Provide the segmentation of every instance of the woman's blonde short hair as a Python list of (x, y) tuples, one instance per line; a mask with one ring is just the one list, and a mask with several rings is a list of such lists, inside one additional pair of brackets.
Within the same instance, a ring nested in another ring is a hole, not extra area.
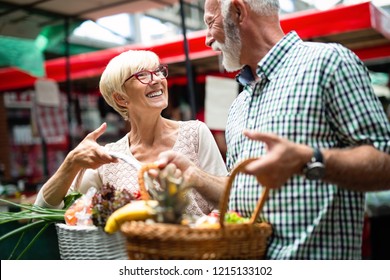
[(147, 69), (154, 69), (160, 64), (158, 55), (153, 52), (145, 50), (128, 50), (111, 59), (107, 65), (100, 78), (99, 87), (101, 93), (106, 102), (126, 120), (128, 120), (128, 114), (126, 108), (117, 104), (114, 99), (113, 95), (118, 92), (122, 97), (126, 95), (124, 84), (125, 80), (133, 74), (139, 71)]

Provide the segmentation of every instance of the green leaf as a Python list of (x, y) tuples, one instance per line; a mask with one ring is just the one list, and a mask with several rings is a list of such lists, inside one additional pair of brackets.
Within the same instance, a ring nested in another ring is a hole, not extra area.
[[(0, 225), (10, 222), (18, 221), (29, 220), (30, 222), (24, 225), (4, 234), (5, 235), (0, 236), (0, 243), (12, 236), (19, 234), (21, 234), (18, 242), (15, 246), (9, 257), (11, 259), (19, 246), (22, 239), (26, 232), (31, 229), (37, 227), (42, 227), (39, 231), (28, 244), (19, 255), (16, 259), (19, 259), (25, 254), (41, 235), (46, 229), (50, 224), (57, 222), (65, 222), (64, 215), (67, 209), (54, 209), (44, 208), (36, 205), (28, 204), (22, 204), (2, 199), (0, 199), (3, 202), (14, 206), (21, 209), (20, 211), (16, 212), (0, 212)], [(74, 192), (66, 197), (67, 201), (67, 206), (71, 205), (77, 198), (81, 196), (81, 193)]]
[(74, 202), (76, 200), (83, 195), (81, 194), (83, 193), (77, 192), (71, 192), (71, 193), (67, 195), (64, 199), (64, 205), (65, 203), (64, 209), (68, 209)]
[(51, 223), (46, 223), (41, 229), (34, 237), (29, 243), (26, 247), (19, 255), (17, 258), (18, 261), (30, 248), (40, 236), (47, 228), (50, 224)]
[(0, 237), (0, 242), (1, 242), (10, 237), (16, 234), (26, 232), (24, 231), (29, 230), (35, 227), (41, 225), (43, 225), (48, 222), (47, 221), (41, 220), (42, 221), (37, 221), (30, 223), (27, 224), (21, 227), (15, 229), (5, 234)]

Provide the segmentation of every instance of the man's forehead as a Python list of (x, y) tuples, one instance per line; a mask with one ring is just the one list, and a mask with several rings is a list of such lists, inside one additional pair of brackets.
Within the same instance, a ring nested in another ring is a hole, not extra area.
[(217, 0), (206, 0), (204, 6), (204, 10), (209, 12), (214, 12), (219, 10), (221, 5), (221, 1)]
[(220, 13), (220, 1), (216, 0), (207, 0), (205, 1), (204, 10), (204, 18), (205, 20), (210, 19), (214, 17), (218, 14)]

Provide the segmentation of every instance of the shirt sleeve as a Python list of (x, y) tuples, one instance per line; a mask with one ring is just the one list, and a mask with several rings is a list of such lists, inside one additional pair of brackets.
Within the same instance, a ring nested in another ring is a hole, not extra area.
[(34, 204), (35, 205), (45, 208), (54, 209), (61, 209), (64, 207), (64, 203), (63, 201), (58, 205), (52, 205), (46, 202), (46, 201), (43, 195), (43, 188), (41, 188), (38, 193), (35, 201)]
[(328, 116), (338, 134), (339, 140), (347, 146), (366, 144), (372, 145), (379, 150), (390, 153), (390, 124), (381, 104), (373, 90), (367, 69), (361, 61), (350, 51), (341, 52), (338, 58), (338, 62), (334, 66), (333, 78), (328, 85), (327, 104), (330, 112)]
[[(77, 191), (84, 194), (87, 193), (88, 189), (92, 187), (94, 187), (98, 190), (100, 189), (102, 185), (102, 181), (98, 171), (98, 169), (86, 169), (86, 170), (81, 180), (80, 186), (78, 187)], [(76, 178), (72, 185), (70, 189), (71, 190), (76, 190), (76, 185), (75, 187)]]
[(200, 165), (201, 169), (211, 174), (219, 176), (227, 176), (228, 174), (225, 163), (221, 154), (214, 138), (211, 132), (204, 122), (200, 122), (199, 131), (199, 149), (198, 153)]

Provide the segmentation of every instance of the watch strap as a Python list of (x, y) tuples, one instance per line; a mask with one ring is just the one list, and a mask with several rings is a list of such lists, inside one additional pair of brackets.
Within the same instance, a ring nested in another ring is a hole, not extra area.
[(324, 162), (323, 160), (323, 156), (321, 152), (318, 148), (313, 148), (314, 151), (313, 154), (312, 162), (319, 162), (323, 163)]

